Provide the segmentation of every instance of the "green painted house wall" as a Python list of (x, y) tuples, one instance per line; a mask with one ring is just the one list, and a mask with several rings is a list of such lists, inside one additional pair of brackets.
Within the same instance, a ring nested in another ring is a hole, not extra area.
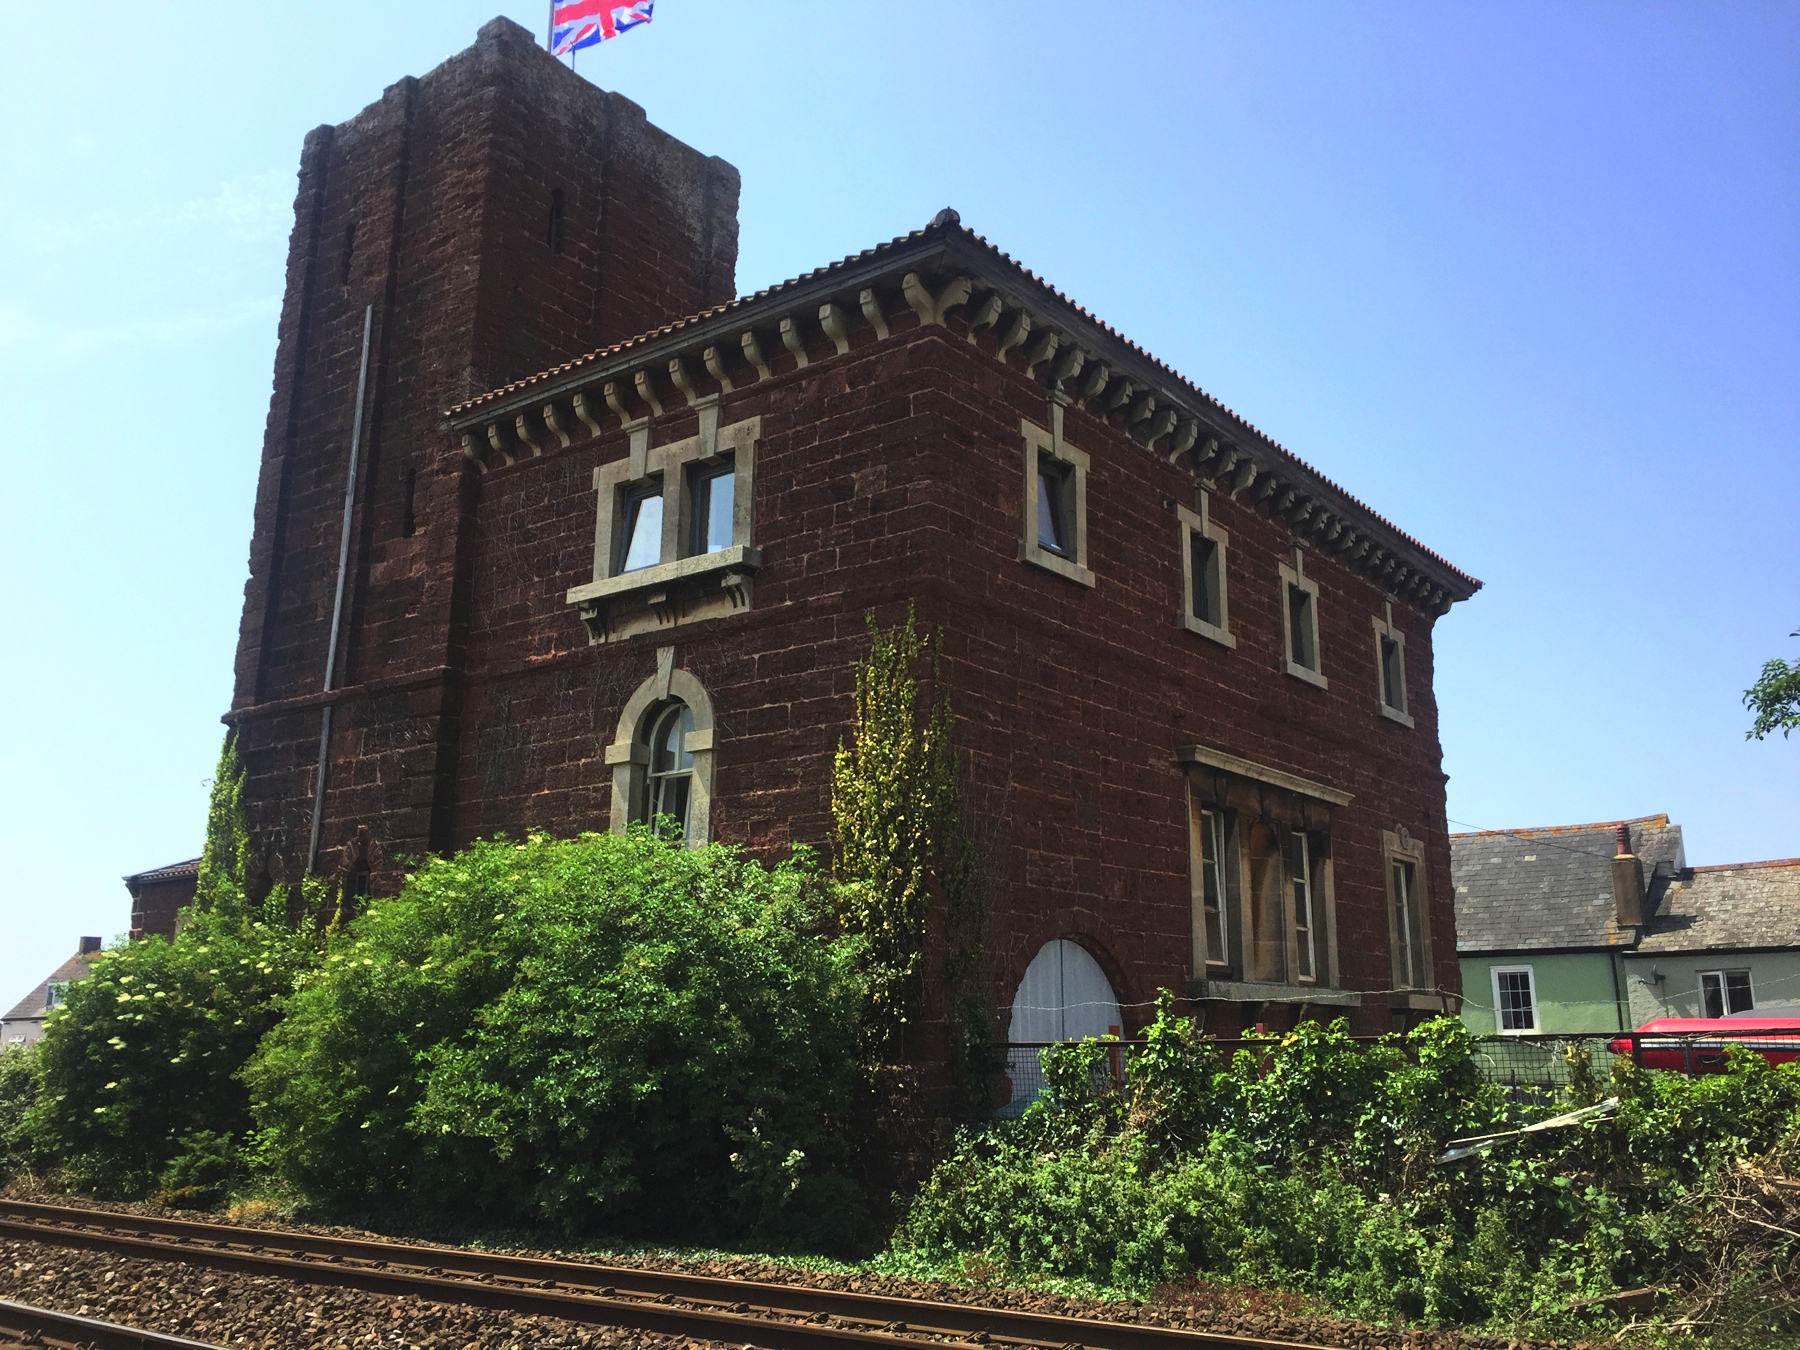
[(1628, 1028), (1629, 1008), (1620, 1006), (1626, 990), (1625, 976), (1615, 951), (1591, 951), (1568, 953), (1471, 954), (1460, 957), (1464, 1001), (1461, 1018), (1474, 1036), (1496, 1035), (1492, 971), (1496, 967), (1506, 968), (1531, 967), (1539, 1034), (1606, 1032)]

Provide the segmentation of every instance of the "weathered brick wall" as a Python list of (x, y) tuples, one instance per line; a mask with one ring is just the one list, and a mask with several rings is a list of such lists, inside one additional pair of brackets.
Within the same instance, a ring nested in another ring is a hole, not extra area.
[[(234, 710), (300, 705), (284, 717), (261, 712), (241, 721), (256, 827), (290, 872), (304, 847), (345, 489), (366, 305), (376, 310), (337, 686), (369, 685), (461, 666), (473, 497), (456, 458), (439, 456), (441, 410), (460, 398), (733, 297), (736, 242), (737, 171), (666, 136), (628, 99), (596, 89), (547, 56), (525, 30), (502, 18), (484, 26), (476, 44), (421, 79), (403, 79), (352, 121), (309, 134), (303, 153), (239, 649)], [(351, 768), (332, 786), (356, 792), (339, 814), (376, 812), (415, 850), (442, 842), (439, 802), (456, 741), (457, 685), (416, 681), (339, 721), (333, 754)], [(561, 230), (551, 235), (552, 193), (561, 193)]]
[[(1176, 746), (1196, 742), (1356, 794), (1333, 818), (1332, 842), (1341, 984), (1383, 989), (1390, 966), (1381, 831), (1404, 828), (1424, 842), (1438, 984), (1458, 987), (1428, 614), (1398, 601), (1414, 730), (1380, 717), (1372, 624), (1384, 598), (1368, 578), (1312, 549), (1325, 690), (1284, 673), (1279, 565), (1292, 559), (1289, 527), (1217, 493), (1211, 515), (1229, 531), (1230, 651), (1182, 628), (1177, 502), (1192, 503), (1193, 478), (1092, 412), (1068, 411), (1065, 439), (1087, 453), (1090, 590), (1022, 563), (1022, 417), (1048, 422), (1044, 385), (996, 359), (991, 331), (968, 343), (962, 317), (926, 329), (899, 303), (886, 341), (859, 323), (843, 356), (815, 331), (809, 366), (773, 348), (773, 375), (724, 395), (724, 423), (759, 415), (754, 530), (763, 558), (749, 611), (594, 647), (565, 594), (593, 570), (594, 468), (628, 453), (616, 428), (482, 474), (440, 428), (440, 410), (462, 396), (725, 298), (735, 249), (735, 173), (650, 129), (633, 106), (581, 84), (499, 20), (473, 49), (307, 145), (247, 596), (237, 702), (257, 838), (290, 876), (303, 858), (363, 305), (378, 300), (366, 466), (356, 526), (323, 844), (373, 868), (377, 893), (398, 885), (393, 857), (536, 828), (562, 835), (607, 828), (613, 781), (602, 752), (662, 645), (709, 690), (718, 719), (713, 834), (773, 858), (795, 843), (828, 846), (830, 754), (849, 731), (854, 664), (866, 649), (865, 615), (941, 628), (990, 920), (986, 984), (1002, 1016), (1026, 964), (1045, 940), (1078, 935), (1102, 961), (1135, 1023), (1159, 988), (1184, 989), (1190, 962), (1187, 817)], [(675, 395), (653, 429), (659, 446), (695, 433), (697, 419)], [(564, 192), (563, 253), (545, 235), (549, 191)], [(336, 249), (358, 220), (348, 283)]]

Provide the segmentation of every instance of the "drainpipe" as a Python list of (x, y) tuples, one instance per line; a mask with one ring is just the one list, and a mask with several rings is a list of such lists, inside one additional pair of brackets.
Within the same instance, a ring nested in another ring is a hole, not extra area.
[[(335, 687), (335, 669), (345, 589), (369, 360), (373, 307), (371, 302), (365, 311), (355, 412), (343, 511), (336, 583), (328, 650), (322, 692), (328, 695)], [(323, 706), (306, 872), (314, 872), (318, 850), (326, 782), (333, 707), (328, 700)]]

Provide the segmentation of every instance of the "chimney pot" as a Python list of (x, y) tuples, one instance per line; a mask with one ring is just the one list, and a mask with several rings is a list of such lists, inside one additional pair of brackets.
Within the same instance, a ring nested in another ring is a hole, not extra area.
[(1632, 850), (1628, 824), (1621, 823), (1615, 826), (1616, 842), (1616, 852), (1618, 856), (1631, 856)]

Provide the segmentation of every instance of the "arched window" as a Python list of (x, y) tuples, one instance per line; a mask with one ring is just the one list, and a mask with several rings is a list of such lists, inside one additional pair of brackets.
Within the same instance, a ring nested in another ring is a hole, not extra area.
[(710, 842), (716, 731), (711, 697), (690, 672), (673, 667), (674, 647), (658, 648), (656, 674), (644, 681), (624, 704), (613, 742), (605, 748), (605, 761), (614, 770), (610, 828), (621, 833), (633, 822), (654, 822), (660, 817), (672, 817), (687, 845), (696, 846)]
[(1091, 953), (1073, 941), (1058, 939), (1045, 944), (1031, 961), (1015, 994), (1008, 1033), (1007, 1071), (1012, 1088), (1011, 1100), (1000, 1114), (1011, 1116), (1023, 1111), (1042, 1088), (1040, 1060), (1041, 1044), (1122, 1034), (1122, 1019), (1117, 997), (1105, 973)]
[(695, 761), (694, 753), (688, 747), (688, 737), (695, 729), (694, 713), (686, 704), (675, 701), (655, 716), (649, 739), (649, 758), (644, 819), (660, 828), (671, 828), (685, 837), (688, 833), (691, 790)]

